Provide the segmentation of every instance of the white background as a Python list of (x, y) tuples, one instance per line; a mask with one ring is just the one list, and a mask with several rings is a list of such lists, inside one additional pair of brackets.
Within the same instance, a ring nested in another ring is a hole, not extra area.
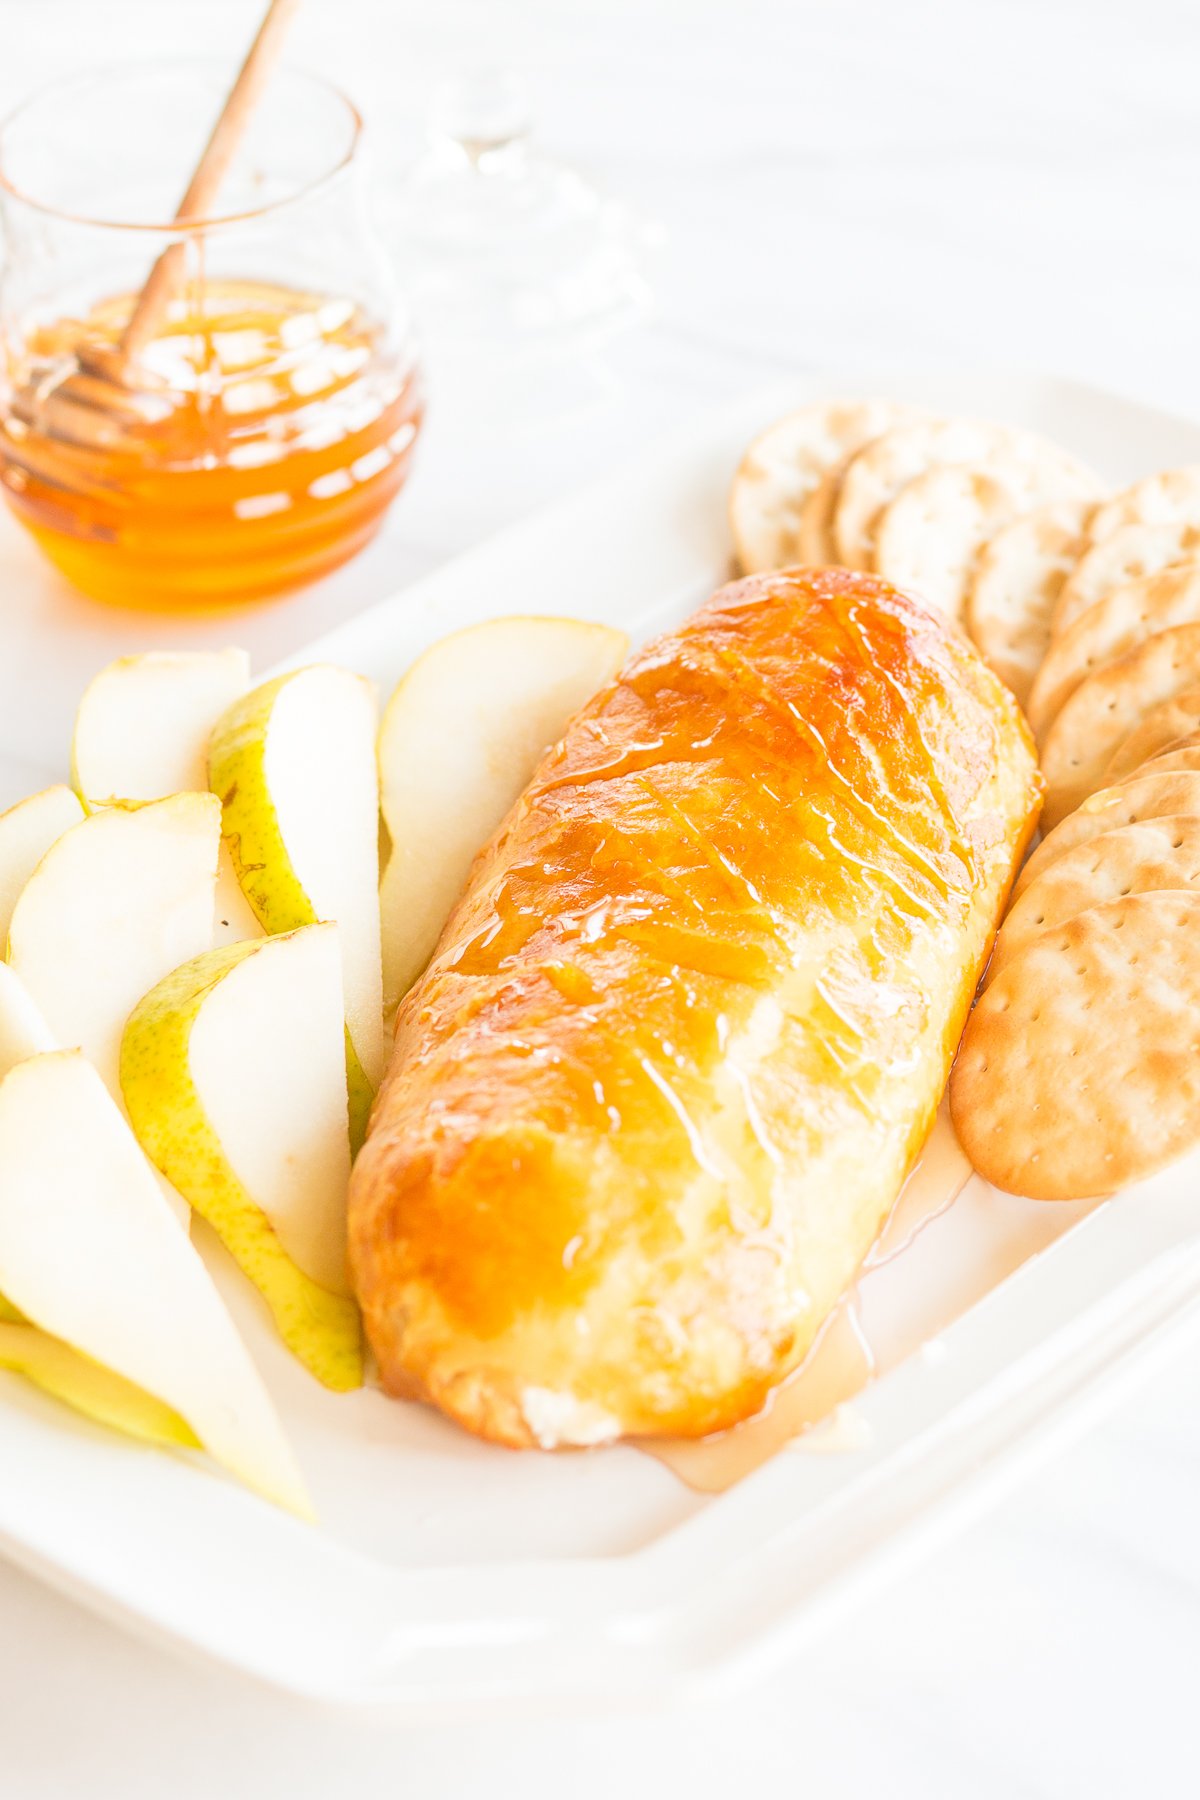
[[(420, 473), (378, 546), (332, 583), (238, 623), (260, 666), (495, 528), (719, 400), (802, 367), (952, 363), (1033, 366), (1074, 374), (1200, 415), (1199, 110), (1200, 12), (1187, 0), (905, 0), (602, 0), (307, 0), (294, 53), (340, 80), (362, 103), (374, 133), (384, 215), (416, 142), (429, 88), (465, 51), (508, 55), (530, 75), (543, 136), (663, 224), (656, 322), (619, 346), (599, 404), (559, 420), (513, 420), (502, 438), (447, 415), (428, 432)], [(684, 1714), (482, 1721), (408, 1729), (304, 1707), (137, 1646), (19, 1575), (0, 1567), (0, 1793), (18, 1800), (173, 1800), (395, 1792), (425, 1797), (800, 1794), (918, 1800), (1194, 1794), (1194, 1726), (1200, 1653), (1200, 1370), (1183, 1362), (979, 1525), (753, 1694)], [(0, 518), (0, 802), (63, 767), (71, 707), (83, 678), (113, 653), (205, 634), (87, 607), (43, 573), (14, 526)], [(134, 51), (240, 48), (254, 25), (255, 0), (0, 0), (0, 107), (50, 75)]]

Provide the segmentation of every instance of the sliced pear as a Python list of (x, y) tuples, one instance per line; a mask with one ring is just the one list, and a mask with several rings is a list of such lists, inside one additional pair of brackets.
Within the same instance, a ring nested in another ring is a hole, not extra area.
[(211, 947), (220, 809), (209, 793), (183, 793), (132, 810), (112, 809), (89, 816), (58, 839), (34, 871), (16, 904), (10, 925), (8, 959), (59, 1045), (83, 1048), (115, 1096), (119, 1096), (119, 1049), (124, 1024), (137, 1001), (169, 971)]
[(250, 939), (260, 939), (263, 935), (263, 929), (248, 899), (242, 891), (227, 843), (223, 840), (219, 849), (215, 894), (214, 942), (218, 944), (240, 943)]
[(345, 670), (323, 664), (283, 675), (238, 700), (215, 726), (210, 746), (208, 783), (223, 805), (223, 826), (242, 888), (264, 928), (272, 934), (323, 921), (339, 924), (346, 1016), (351, 1142), (361, 1144), (371, 1100), (382, 1074), (384, 1055), (378, 879), (378, 784), (374, 750), (376, 711), (371, 685)]
[(0, 962), (0, 1079), (18, 1063), (38, 1054), (49, 1052), (60, 1047), (48, 1025), (15, 971), (6, 963)]
[(176, 1226), (130, 1129), (90, 1064), (75, 1050), (34, 1057), (11, 1070), (0, 1083), (0, 1289), (31, 1324), (155, 1398), (182, 1420), (211, 1455), (261, 1494), (307, 1517), (312, 1517), (302, 1480), (268, 1394), (198, 1254)]
[(6, 943), (13, 909), (20, 894), (41, 859), (62, 834), (84, 818), (84, 809), (76, 794), (69, 787), (58, 785), (47, 789), (24, 800), (0, 815), (0, 943)]
[[(6, 963), (0, 963), (0, 1078), (18, 1063), (33, 1056), (62, 1048), (15, 971)], [(173, 1214), (186, 1229), (190, 1227), (191, 1211), (185, 1199), (156, 1174)], [(0, 1296), (0, 1321), (5, 1317), (3, 1296)]]
[(381, 888), (385, 1005), (391, 1012), (427, 962), (476, 855), (526, 786), (543, 754), (558, 740), (575, 711), (614, 676), (628, 653), (628, 637), (613, 628), (564, 618), (515, 617), (492, 620), (450, 635), (430, 648), (402, 678), (385, 712), (379, 742), (382, 812), (392, 846)]
[(230, 649), (216, 652), (152, 653), (122, 657), (105, 667), (86, 688), (76, 716), (72, 749), (72, 782), (89, 811), (109, 806), (160, 799), (179, 792), (205, 790), (208, 743), (215, 722), (249, 685), (249, 656), (244, 650)]
[[(22, 1375), (88, 1417), (150, 1442), (194, 1446), (197, 1441), (185, 1422), (156, 1399), (30, 1325), (18, 1309), (0, 1293), (0, 1366)], [(0, 962), (0, 1079), (18, 1063), (56, 1048), (52, 1035), (15, 973), (8, 965)]]
[[(207, 789), (207, 754), (212, 728), (228, 707), (249, 688), (249, 654), (237, 648), (214, 652), (151, 653), (120, 658), (99, 673), (86, 690), (77, 712), (72, 749), (72, 779), (88, 811), (155, 800), (181, 792)], [(241, 889), (227, 852), (223, 847), (217, 876), (215, 941), (230, 942), (260, 937), (262, 928)]]
[(199, 1439), (179, 1414), (143, 1389), (99, 1365), (62, 1342), (26, 1323), (0, 1321), (0, 1367), (17, 1373), (88, 1418), (159, 1447), (200, 1448)]
[(342, 1391), (362, 1385), (361, 1324), (346, 1274), (346, 1192), (350, 1169), (341, 964), (336, 925), (315, 925), (276, 937), (214, 949), (166, 977), (135, 1009), (123, 1037), (121, 1072), (126, 1106), (136, 1134), (154, 1164), (212, 1226), (267, 1302), (285, 1343), (324, 1385)]

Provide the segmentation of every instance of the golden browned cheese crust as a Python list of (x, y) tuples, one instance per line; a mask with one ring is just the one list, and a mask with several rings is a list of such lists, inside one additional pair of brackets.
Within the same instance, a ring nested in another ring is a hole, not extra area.
[(477, 863), (428, 969), (400, 1008), (393, 1064), (351, 1183), (351, 1260), (370, 1338), (391, 1391), (428, 1398), (473, 1431), (510, 1444), (574, 1444), (642, 1434), (702, 1435), (751, 1415), (805, 1352), (876, 1235), (927, 1135), (1018, 858), (1035, 822), (1041, 789), (1029, 735), (1011, 698), (953, 629), (879, 580), (832, 569), (755, 576), (724, 589), (680, 630), (649, 645), (575, 720)]

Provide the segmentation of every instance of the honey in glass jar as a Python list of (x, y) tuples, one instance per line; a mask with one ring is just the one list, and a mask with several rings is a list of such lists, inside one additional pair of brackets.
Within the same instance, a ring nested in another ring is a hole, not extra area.
[[(410, 332), (363, 206), (360, 120), (350, 103), (320, 80), (284, 70), (275, 74), (223, 193), (221, 217), (168, 225), (170, 184), (188, 167), (220, 102), (224, 72), (190, 63), (119, 71), (60, 85), (26, 106), (0, 131), (0, 193), (7, 253), (0, 288), (0, 476), (9, 505), (64, 574), (86, 593), (120, 605), (192, 608), (253, 600), (310, 582), (355, 554), (374, 534), (405, 478), (422, 417)], [(52, 403), (75, 392), (79, 369), (118, 347), (148, 271), (168, 244), (179, 244), (172, 294), (138, 353), (128, 396), (114, 412), (91, 416)], [(148, 160), (147, 130), (170, 147)]]

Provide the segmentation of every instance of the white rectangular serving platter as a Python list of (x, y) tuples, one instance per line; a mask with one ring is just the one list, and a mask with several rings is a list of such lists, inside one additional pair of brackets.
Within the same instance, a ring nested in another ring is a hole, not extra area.
[[(1091, 1213), (938, 1337), (935, 1354), (914, 1354), (857, 1400), (852, 1447), (822, 1455), (789, 1450), (720, 1498), (695, 1495), (659, 1464), (627, 1448), (553, 1457), (480, 1445), (432, 1413), (367, 1392), (340, 1398), (323, 1393), (279, 1348), (245, 1287), (222, 1280), (309, 1473), (323, 1528), (304, 1527), (209, 1471), (87, 1427), (11, 1375), (0, 1377), (0, 1550), (62, 1590), (130, 1627), (309, 1697), (424, 1714), (563, 1698), (598, 1701), (689, 1694), (738, 1678), (802, 1643), (1095, 1415), (1133, 1374), (1200, 1325), (1200, 1189), (1192, 1161)], [(729, 574), (725, 489), (745, 442), (778, 412), (822, 393), (888, 393), (950, 411), (991, 415), (1050, 432), (1118, 482), (1155, 466), (1200, 460), (1200, 426), (1070, 382), (1021, 374), (863, 379), (829, 374), (751, 399), (635, 458), (612, 480), (521, 524), (334, 632), (293, 661), (338, 660), (390, 685), (423, 646), (450, 630), (500, 613), (564, 613), (616, 622), (639, 638), (680, 618)]]

